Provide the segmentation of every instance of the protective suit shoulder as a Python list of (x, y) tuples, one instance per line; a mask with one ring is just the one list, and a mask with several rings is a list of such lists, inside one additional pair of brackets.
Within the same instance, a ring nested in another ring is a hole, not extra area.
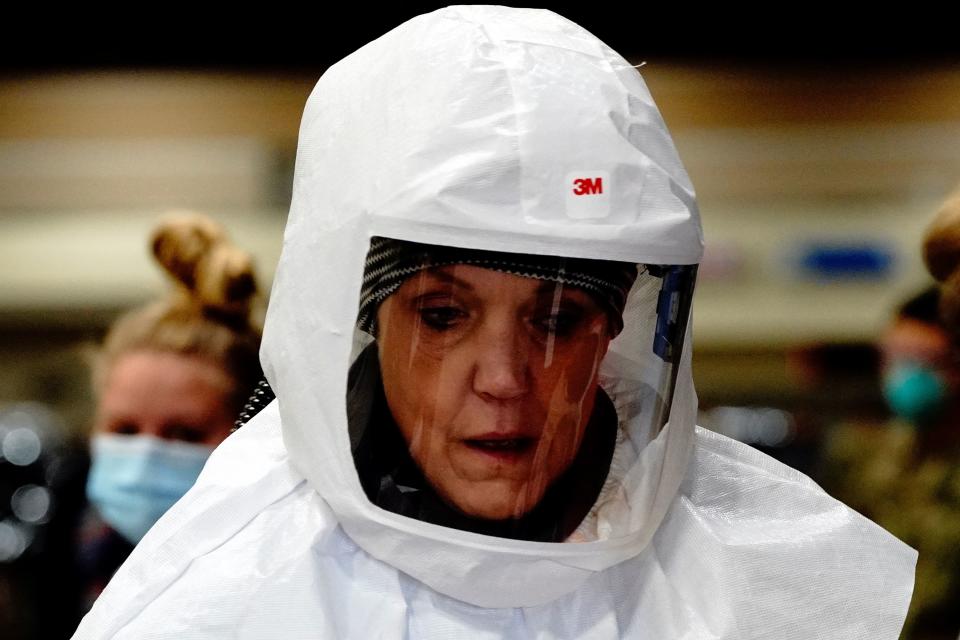
[[(150, 530), (112, 579), (76, 632), (74, 638), (151, 637), (161, 629), (169, 629), (170, 619), (149, 634), (126, 635), (126, 627), (151, 617), (143, 615), (169, 598), (170, 593), (198, 587), (196, 567), (219, 558), (230, 558), (218, 568), (206, 568), (211, 573), (200, 582), (214, 581), (225, 587), (224, 593), (234, 594), (239, 581), (234, 577), (252, 568), (257, 560), (255, 552), (224, 556), (221, 552), (233, 540), (244, 538), (254, 548), (249, 535), (266, 534), (258, 523), (276, 512), (297, 511), (308, 513), (312, 520), (309, 527), (317, 536), (334, 525), (321, 501), (289, 463), (280, 433), (279, 415), (275, 401), (215, 450), (193, 488)], [(181, 597), (175, 604), (181, 609), (188, 603), (209, 600), (201, 590), (188, 598)], [(304, 501), (311, 502), (312, 508), (307, 511), (293, 505)], [(266, 550), (273, 548), (271, 542), (264, 541), (256, 547)]]
[(694, 455), (679, 494), (653, 541), (660, 565), (674, 588), (702, 618), (702, 622), (716, 638), (832, 638), (897, 639), (909, 604), (917, 553), (885, 530), (825, 493), (818, 485), (804, 475), (746, 445), (698, 427)]

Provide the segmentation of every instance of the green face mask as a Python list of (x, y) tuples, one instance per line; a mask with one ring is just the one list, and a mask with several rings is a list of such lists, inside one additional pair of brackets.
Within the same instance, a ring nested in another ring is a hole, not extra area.
[(894, 413), (917, 426), (921, 426), (937, 418), (942, 411), (946, 403), (948, 391), (946, 382), (938, 372), (930, 367), (915, 363), (894, 363), (883, 375), (883, 394), (888, 404)]

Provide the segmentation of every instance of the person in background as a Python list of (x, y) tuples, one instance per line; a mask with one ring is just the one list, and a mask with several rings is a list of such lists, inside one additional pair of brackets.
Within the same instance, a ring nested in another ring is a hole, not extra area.
[(956, 432), (960, 417), (960, 363), (953, 338), (939, 319), (940, 292), (932, 286), (903, 302), (879, 342), (882, 393), (893, 415), (886, 423), (844, 422), (833, 429), (826, 442), (823, 484), (832, 494), (869, 517), (919, 551), (914, 595), (905, 627), (904, 638), (955, 638), (960, 627), (960, 617), (954, 606), (960, 585), (960, 445)]
[(150, 238), (153, 257), (173, 279), (176, 287), (161, 299), (127, 313), (112, 325), (92, 364), (97, 405), (91, 445), (92, 462), (86, 489), (92, 509), (81, 527), (78, 563), (83, 584), (82, 611), (86, 611), (118, 567), (154, 523), (192, 486), (213, 449), (228, 436), (245, 402), (262, 375), (258, 357), (261, 331), (251, 319), (251, 307), (257, 288), (251, 255), (230, 243), (220, 225), (200, 214), (181, 214), (161, 220)]

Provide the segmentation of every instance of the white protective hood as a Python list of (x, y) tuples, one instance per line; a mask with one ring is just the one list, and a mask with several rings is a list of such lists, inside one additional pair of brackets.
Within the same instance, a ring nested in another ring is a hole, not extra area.
[[(488, 537), (405, 518), (372, 505), (360, 487), (346, 427), (346, 385), (365, 257), (372, 236), (479, 249), (658, 264), (697, 264), (702, 254), (702, 239), (694, 192), (652, 98), (636, 69), (585, 30), (551, 12), (494, 7), (452, 7), (412, 19), (328, 69), (306, 104), (300, 134), (292, 205), (268, 314), (262, 356), (267, 376), (279, 399), (216, 450), (194, 489), (147, 535), (81, 626), (77, 638), (218, 637), (404, 637), (896, 638), (909, 601), (915, 552), (827, 495), (807, 478), (738, 443), (697, 429), (688, 332), (668, 424), (638, 457), (620, 503), (631, 525), (594, 542), (542, 543)], [(603, 195), (586, 206), (570, 197), (572, 181), (583, 175), (604, 178)], [(630, 345), (613, 341), (611, 353), (629, 358)]]
[[(630, 497), (631, 513), (643, 515), (643, 524), (624, 536), (588, 544), (551, 545), (499, 540), (413, 521), (372, 506), (360, 488), (345, 429), (346, 367), (349, 363), (366, 253), (373, 235), (457, 247), (659, 264), (691, 264), (702, 257), (702, 240), (694, 192), (658, 110), (636, 69), (586, 31), (551, 12), (460, 6), (413, 19), (331, 67), (320, 80), (306, 106), (299, 142), (293, 203), (268, 317), (263, 353), (267, 375), (279, 398), (284, 437), (294, 464), (332, 508), (345, 531), (371, 555), (456, 598), (484, 607), (529, 606), (549, 601), (576, 588), (593, 573), (636, 555), (649, 541), (676, 492), (688, 462), (696, 409), (688, 361), (682, 365), (670, 426), (647, 453), (643, 472)], [(605, 190), (587, 211), (572, 193), (576, 176), (600, 177)]]

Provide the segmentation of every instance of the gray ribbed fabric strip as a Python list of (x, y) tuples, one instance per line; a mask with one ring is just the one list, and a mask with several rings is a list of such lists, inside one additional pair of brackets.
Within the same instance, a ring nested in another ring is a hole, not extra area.
[(609, 312), (614, 335), (622, 329), (622, 314), (628, 293), (638, 273), (637, 265), (632, 263), (456, 248), (424, 244), (373, 236), (365, 267), (358, 320), (358, 328), (374, 335), (377, 310), (381, 302), (398, 289), (409, 277), (426, 268), (460, 264), (474, 265), (520, 276), (563, 283), (579, 288), (593, 296)]

